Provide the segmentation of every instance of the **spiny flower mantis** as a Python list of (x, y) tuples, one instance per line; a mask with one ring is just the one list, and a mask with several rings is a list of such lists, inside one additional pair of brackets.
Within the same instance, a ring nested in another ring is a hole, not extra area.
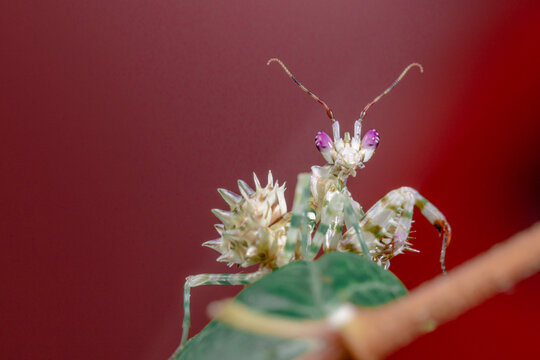
[(183, 331), (179, 351), (187, 340), (190, 323), (190, 291), (192, 287), (207, 285), (249, 285), (274, 269), (300, 259), (313, 260), (319, 252), (351, 252), (366, 256), (385, 268), (389, 267), (390, 259), (406, 250), (415, 251), (408, 240), (415, 205), (443, 237), (440, 260), (442, 269), (445, 273), (445, 252), (451, 238), (451, 229), (443, 214), (413, 188), (404, 187), (391, 191), (364, 213), (360, 205), (352, 197), (346, 186), (347, 177), (356, 175), (356, 170), (364, 168), (366, 162), (370, 160), (380, 141), (378, 132), (374, 129), (368, 130), (362, 138), (362, 123), (370, 107), (388, 93), (405, 75), (413, 67), (424, 68), (418, 63), (411, 63), (391, 85), (364, 108), (355, 122), (353, 136), (346, 132), (341, 138), (339, 123), (334, 117), (332, 110), (312, 92), (302, 85), (279, 59), (272, 58), (267, 63), (277, 62), (294, 82), (305, 92), (323, 106), (332, 123), (333, 140), (324, 132), (316, 133), (315, 144), (327, 163), (322, 166), (312, 166), (311, 174), (303, 173), (298, 176), (292, 211), (288, 213), (284, 195), (285, 187), (273, 181), (272, 172), (268, 174), (267, 186), (263, 187), (254, 173), (255, 190), (242, 180), (238, 181), (240, 195), (224, 189), (217, 189), (231, 209), (227, 211), (216, 209), (212, 210), (222, 223), (215, 225), (220, 237), (202, 244), (222, 253), (217, 260), (241, 267), (260, 265), (256, 272), (231, 274), (201, 274), (187, 277), (184, 288), (184, 318), (182, 326)]

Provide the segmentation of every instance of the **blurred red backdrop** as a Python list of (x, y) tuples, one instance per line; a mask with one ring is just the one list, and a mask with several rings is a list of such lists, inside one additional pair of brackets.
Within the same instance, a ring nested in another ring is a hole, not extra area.
[[(218, 254), (199, 245), (216, 236), (211, 208), (225, 207), (215, 188), (234, 188), (237, 178), (250, 180), (252, 171), (262, 175), (271, 169), (278, 180), (287, 181), (289, 205), (297, 174), (324, 162), (312, 143), (316, 131), (330, 131), (330, 124), (320, 106), (298, 89), (277, 66), (264, 66), (269, 57), (281, 57), (299, 80), (330, 104), (343, 128), (350, 130), (362, 107), (385, 88), (412, 61), (422, 62), (426, 72), (412, 71), (394, 91), (371, 109), (364, 126), (378, 128), (382, 141), (374, 157), (348, 186), (355, 197), (367, 208), (391, 189), (404, 185), (415, 187), (445, 213), (455, 233), (446, 261), (451, 269), (539, 219), (538, 83), (540, 79), (540, 9), (535, 1), (460, 1), (446, 2), (340, 1), (252, 2), (244, 1), (18, 1), (0, 5), (1, 53), (0, 60), (0, 237), (1, 241), (0, 352), (5, 359), (164, 359), (175, 349), (180, 337), (182, 285), (187, 274), (230, 271), (214, 261)], [(391, 358), (540, 358), (540, 313), (540, 275), (536, 275), (398, 352)], [(411, 288), (439, 274), (439, 239), (430, 225), (417, 214), (415, 246), (423, 253), (399, 256), (390, 268)], [(235, 287), (204, 287), (193, 290), (193, 330), (198, 332), (207, 321), (205, 308), (209, 301), (236, 294)]]

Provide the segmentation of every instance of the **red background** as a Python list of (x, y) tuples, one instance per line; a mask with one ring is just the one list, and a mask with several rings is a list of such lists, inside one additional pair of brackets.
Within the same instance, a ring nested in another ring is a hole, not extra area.
[[(280, 57), (303, 83), (331, 105), (344, 131), (349, 131), (363, 106), (390, 84), (406, 65), (416, 60), (425, 66), (424, 75), (415, 70), (368, 113), (364, 128), (376, 127), (381, 135), (381, 144), (366, 168), (348, 182), (351, 191), (366, 209), (391, 189), (404, 185), (415, 187), (445, 213), (455, 232), (447, 259), (450, 269), (536, 221), (540, 213), (538, 130), (540, 10), (534, 1), (455, 1), (443, 2), (345, 1), (333, 3), (320, 1), (106, 1), (12, 1), (0, 6), (1, 47), (0, 66), (0, 258), (0, 352), (5, 359), (165, 359), (180, 341), (182, 279), (189, 274), (230, 271), (215, 261), (217, 254), (199, 244), (216, 236), (211, 208), (225, 207), (215, 188), (234, 188), (237, 178), (250, 180), (252, 170), (263, 176), (270, 168), (278, 180), (288, 182), (287, 198), (290, 205), (297, 173), (324, 162), (312, 144), (315, 132), (332, 130), (322, 108), (294, 86), (277, 65), (265, 66), (267, 58)], [(540, 276), (536, 275), (396, 353), (392, 358), (539, 358)], [(410, 289), (438, 274), (439, 239), (431, 226), (417, 213), (415, 246), (423, 253), (399, 256), (390, 267)], [(236, 294), (238, 287), (203, 287), (193, 290), (193, 329), (198, 332), (207, 321), (205, 308), (209, 301)]]

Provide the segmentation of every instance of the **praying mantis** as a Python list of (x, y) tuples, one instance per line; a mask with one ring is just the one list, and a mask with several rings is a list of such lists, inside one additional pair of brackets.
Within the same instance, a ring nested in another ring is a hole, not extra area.
[(319, 98), (300, 83), (279, 59), (271, 58), (266, 65), (276, 62), (295, 83), (323, 107), (332, 124), (333, 139), (324, 132), (318, 132), (315, 137), (315, 145), (325, 160), (325, 165), (311, 167), (311, 173), (303, 173), (298, 176), (292, 211), (288, 211), (284, 196), (285, 186), (278, 183), (269, 171), (266, 186), (262, 186), (258, 177), (254, 174), (254, 189), (242, 180), (238, 181), (240, 195), (225, 189), (217, 189), (229, 207), (228, 211), (217, 209), (211, 210), (222, 223), (215, 226), (220, 238), (203, 243), (221, 254), (216, 260), (241, 267), (259, 265), (256, 271), (249, 273), (221, 274), (200, 274), (187, 277), (184, 288), (184, 313), (180, 351), (187, 340), (190, 323), (190, 298), (191, 288), (204, 285), (250, 285), (268, 273), (295, 260), (313, 260), (319, 252), (350, 252), (366, 256), (387, 270), (393, 257), (406, 251), (415, 251), (408, 240), (415, 206), (442, 236), (442, 246), (440, 260), (443, 272), (445, 272), (445, 254), (451, 238), (451, 228), (443, 214), (416, 190), (409, 187), (401, 187), (391, 191), (378, 201), (365, 213), (345, 186), (349, 176), (353, 177), (372, 157), (380, 141), (379, 133), (374, 129), (369, 129), (362, 137), (362, 124), (369, 108), (395, 87), (410, 69), (417, 67), (423, 72), (422, 66), (417, 63), (410, 64), (386, 90), (365, 106), (354, 124), (353, 135), (346, 131), (341, 137), (339, 122), (334, 117), (332, 110)]

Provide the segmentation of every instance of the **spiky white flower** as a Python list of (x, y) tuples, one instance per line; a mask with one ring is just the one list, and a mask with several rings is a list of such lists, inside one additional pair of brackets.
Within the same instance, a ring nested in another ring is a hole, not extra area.
[(285, 184), (279, 186), (278, 182), (274, 183), (271, 172), (269, 172), (267, 185), (263, 188), (254, 173), (255, 191), (243, 180), (237, 181), (241, 196), (225, 189), (218, 189), (218, 191), (230, 207), (229, 211), (215, 209), (211, 210), (223, 223), (214, 225), (221, 237), (203, 244), (221, 253), (217, 260), (223, 262), (227, 262), (229, 266), (236, 264), (242, 267), (260, 264), (261, 268), (272, 269), (291, 261), (284, 258), (284, 250), (290, 215), (287, 214), (287, 207), (284, 196)]

